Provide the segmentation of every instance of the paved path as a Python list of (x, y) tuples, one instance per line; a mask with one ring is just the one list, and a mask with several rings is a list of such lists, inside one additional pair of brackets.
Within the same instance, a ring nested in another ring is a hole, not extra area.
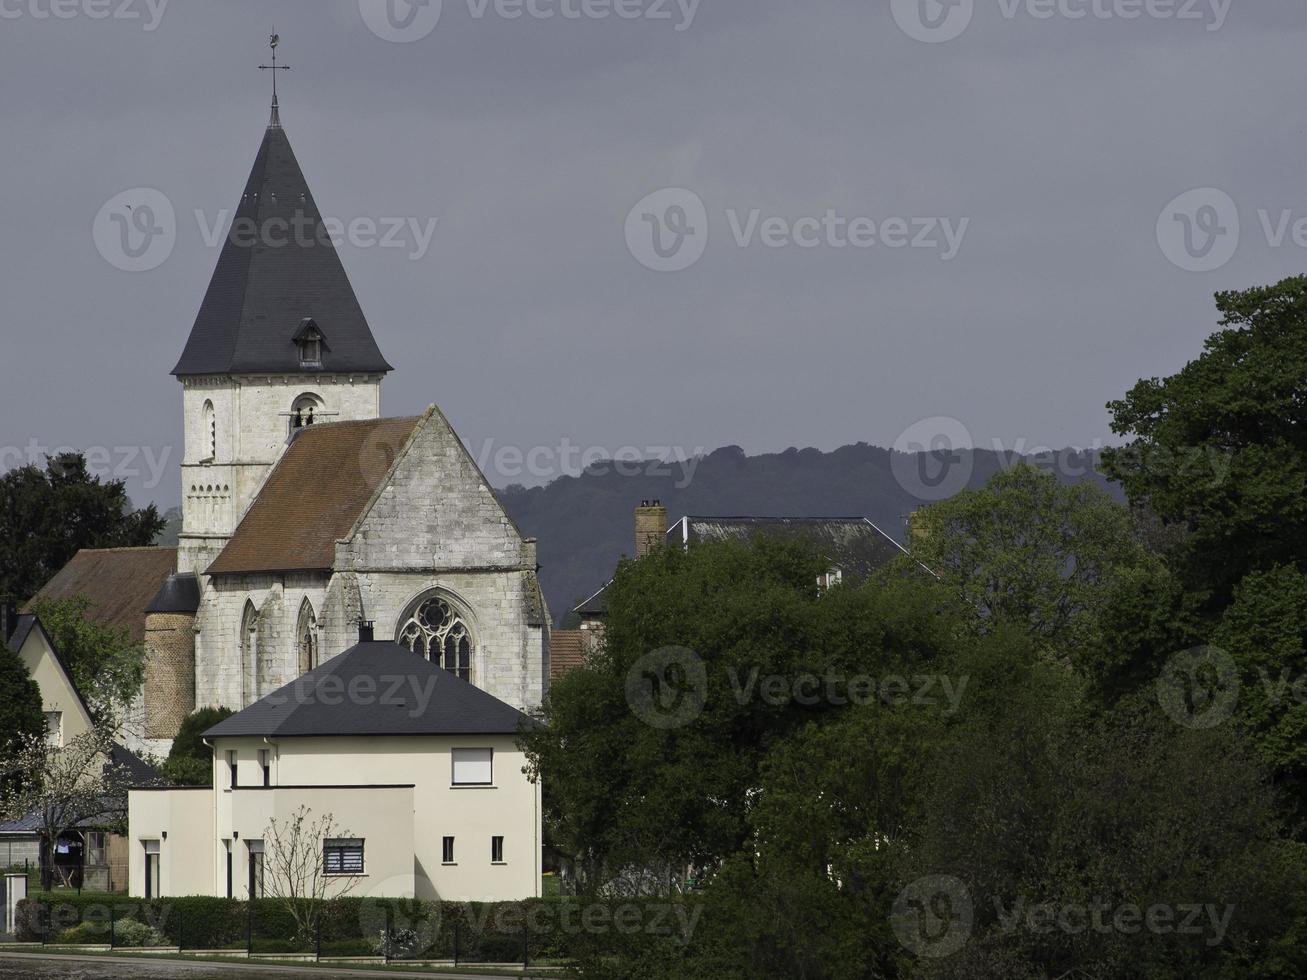
[[(294, 964), (266, 964), (235, 961), (230, 962), (196, 961), (139, 957), (0, 952), (0, 978), (79, 978), (85, 980), (116, 980), (123, 978), (146, 980), (184, 975), (191, 980), (203, 980), (207, 977), (226, 978), (237, 971), (264, 975), (262, 980), (313, 977), (405, 978), (416, 980), (467, 980), (469, 974), (407, 971), (396, 968), (361, 969), (344, 966), (301, 966)], [(488, 980), (529, 980), (529, 974), (516, 973), (507, 975), (475, 974)]]

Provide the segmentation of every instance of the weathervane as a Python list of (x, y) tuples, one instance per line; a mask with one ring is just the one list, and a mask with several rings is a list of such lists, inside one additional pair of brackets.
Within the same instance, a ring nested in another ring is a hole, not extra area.
[(277, 89), (277, 81), (276, 70), (290, 70), (290, 66), (277, 64), (277, 51), (280, 41), (279, 34), (275, 33), (270, 34), (271, 65), (259, 65), (260, 70), (268, 70), (272, 71), (273, 91), (271, 114), (269, 127), (281, 128), (281, 123), (279, 112), (279, 103)]

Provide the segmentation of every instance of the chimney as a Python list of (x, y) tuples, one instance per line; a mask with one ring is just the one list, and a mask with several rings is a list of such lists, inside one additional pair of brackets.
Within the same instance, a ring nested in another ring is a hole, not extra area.
[(18, 603), (14, 598), (7, 596), (0, 596), (0, 642), (7, 643), (17, 629), (18, 609)]
[(668, 510), (657, 500), (652, 501), (645, 500), (635, 511), (634, 521), (635, 531), (635, 548), (634, 555), (636, 559), (642, 558), (663, 544), (668, 528)]
[(359, 643), (370, 643), (374, 642), (375, 636), (375, 623), (371, 621), (366, 621), (360, 620), (359, 625)]

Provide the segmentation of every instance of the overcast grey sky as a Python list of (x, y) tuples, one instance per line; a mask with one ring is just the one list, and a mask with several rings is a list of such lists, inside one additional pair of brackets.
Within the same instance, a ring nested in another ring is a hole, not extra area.
[[(643, 448), (743, 446), (749, 453), (865, 441), (889, 446), (922, 418), (956, 418), (982, 446), (1090, 445), (1109, 437), (1105, 404), (1141, 377), (1176, 370), (1216, 326), (1211, 294), (1299, 274), (1307, 264), (1307, 208), (1302, 59), (1307, 13), (1300, 0), (1028, 0), (807, 0), (532, 0), (446, 0), (431, 33), (432, 8), (354, 0), (0, 0), (0, 171), (3, 352), (0, 356), (0, 443), (11, 466), (28, 446), (146, 447), (169, 467), (156, 487), (143, 457), (134, 461), (133, 496), (176, 503), (181, 388), (170, 376), (218, 257), (202, 228), (236, 205), (268, 117), (267, 31), (281, 32), (283, 122), (323, 212), (343, 220), (408, 218), (398, 249), (347, 242), (341, 254), (384, 354), (397, 366), (382, 392), (386, 414), (411, 414), (436, 401), (471, 446)], [(176, 208), (176, 244), (152, 271), (122, 272), (98, 250), (92, 228), (102, 207), (124, 189), (156, 188)], [(640, 200), (667, 187), (691, 190), (706, 210), (707, 236), (686, 195)], [(666, 256), (683, 271), (655, 271), (654, 230)], [(438, 219), (426, 253), (415, 232)]]

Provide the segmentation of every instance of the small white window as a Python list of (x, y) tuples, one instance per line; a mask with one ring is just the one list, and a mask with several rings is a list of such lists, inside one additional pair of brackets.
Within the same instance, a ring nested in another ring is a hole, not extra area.
[(492, 853), (491, 858), (493, 864), (504, 864), (504, 836), (493, 836), (491, 849)]
[(453, 749), (453, 786), (493, 786), (493, 750), (488, 748)]
[(46, 734), (48, 744), (55, 747), (61, 747), (63, 743), (62, 740), (62, 712), (56, 711), (45, 712)]

